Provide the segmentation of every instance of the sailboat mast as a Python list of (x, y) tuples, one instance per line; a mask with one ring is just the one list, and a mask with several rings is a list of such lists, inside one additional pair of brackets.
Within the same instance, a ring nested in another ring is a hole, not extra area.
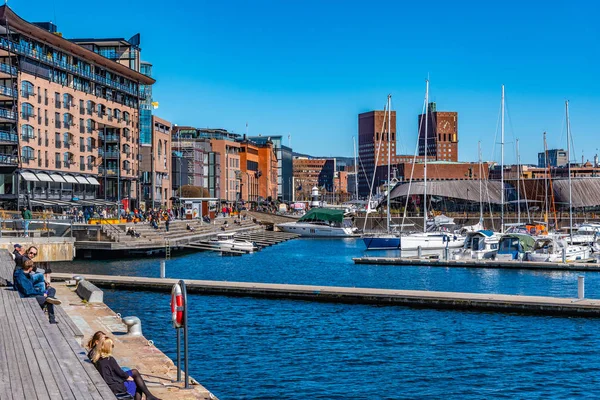
[(517, 206), (518, 224), (520, 224), (521, 213), (520, 206), (520, 192), (521, 170), (520, 162), (519, 147), (519, 139), (516, 139), (516, 146), (517, 168)]
[(501, 110), (501, 233), (505, 232), (504, 231), (504, 141), (505, 109), (504, 111), (505, 104), (505, 100), (504, 85), (502, 85)]
[(355, 200), (358, 200), (358, 180), (359, 174), (358, 170), (357, 153), (356, 149), (357, 145), (355, 140), (353, 136), (354, 157), (354, 162), (355, 182)]
[(424, 184), (423, 207), (423, 232), (426, 232), (427, 228), (427, 164), (428, 142), (428, 125), (429, 103), (429, 80), (426, 80), (426, 86), (425, 105), (426, 109), (425, 116), (425, 124), (424, 147)]
[(567, 149), (568, 171), (569, 193), (569, 220), (570, 222), (569, 229), (571, 241), (572, 242), (573, 219), (572, 212), (572, 193), (571, 170), (571, 161), (570, 157), (571, 153), (570, 147), (571, 143), (571, 135), (569, 113), (569, 104), (568, 99), (565, 103), (566, 107), (566, 114), (567, 136)]
[(391, 93), (388, 96), (388, 119), (387, 142), (388, 151), (387, 174), (387, 233), (390, 233), (390, 228), (391, 212), (390, 205), (391, 185), (390, 187), (391, 179), (391, 118)]
[(546, 132), (543, 133), (544, 147), (545, 161), (546, 173), (544, 174), (545, 178), (545, 217), (544, 219), (546, 223), (546, 228), (549, 232), (549, 211), (548, 188), (548, 178), (550, 173), (548, 159), (548, 154), (546, 136)]
[(480, 215), (480, 223), (483, 224), (483, 203), (482, 182), (482, 167), (481, 146), (481, 141), (478, 141), (478, 150), (479, 166), (479, 170), (478, 174), (479, 178), (479, 189)]

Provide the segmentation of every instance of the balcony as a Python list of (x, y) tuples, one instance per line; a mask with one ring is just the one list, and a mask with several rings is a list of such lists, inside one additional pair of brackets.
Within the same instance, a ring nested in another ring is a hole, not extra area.
[(0, 165), (17, 166), (18, 164), (18, 157), (13, 155), (5, 154), (0, 154)]
[(68, 161), (64, 161), (63, 163), (63, 167), (66, 168), (70, 168), (71, 165), (74, 164), (74, 161), (70, 160)]
[(92, 114), (93, 116), (93, 109), (89, 108), (86, 109), (86, 114), (91, 116)]
[(116, 176), (117, 174), (117, 170), (113, 168), (108, 168), (100, 167), (99, 170), (99, 174), (104, 175), (110, 176), (112, 175)]
[(90, 126), (86, 127), (87, 134), (88, 133), (93, 133), (93, 128)]
[(26, 142), (26, 143), (33, 142), (35, 140), (35, 136), (21, 135), (21, 141)]
[(108, 152), (104, 152), (102, 156), (103, 156), (103, 158), (113, 159), (117, 159), (119, 158), (119, 154), (118, 151), (106, 151)]
[[(31, 91), (23, 91), (22, 89), (21, 93), (21, 97), (25, 98), (23, 99), (28, 99), (31, 97), (35, 96), (35, 93)], [(10, 94), (5, 92), (6, 93), (1, 93), (5, 95), (13, 98), (16, 97), (16, 93), (14, 90), (4, 87), (10, 91)], [(2, 92), (2, 89), (0, 89), (0, 92)]]
[(13, 99), (17, 97), (17, 92), (13, 89), (9, 87), (0, 85), (0, 98), (3, 99)]
[(15, 112), (12, 111), (7, 109), (1, 108), (0, 109), (0, 120), (2, 119), (7, 120), (14, 121), (16, 120), (16, 116)]
[(21, 159), (22, 163), (28, 165), (34, 161), (34, 158), (21, 157)]
[(65, 149), (70, 149), (70, 142), (65, 141), (64, 143), (63, 141), (63, 145)]
[(0, 142), (11, 143), (15, 143), (15, 145), (18, 141), (18, 135), (15, 133), (10, 132), (6, 131), (0, 131)]
[(63, 126), (65, 129), (69, 129), (70, 127), (74, 126), (73, 122), (71, 121), (63, 121)]
[(95, 152), (93, 151), (97, 149), (96, 148), (92, 146), (86, 146), (86, 151), (89, 152)]
[(93, 164), (87, 164), (86, 167), (88, 171), (93, 171), (95, 167), (95, 165)]
[(99, 133), (99, 138), (105, 141), (106, 142), (117, 142), (119, 141), (119, 137), (115, 135), (106, 135), (106, 137), (103, 133)]
[(67, 102), (65, 102), (64, 105), (64, 109), (69, 110), (70, 110), (71, 106), (71, 103)]
[(35, 118), (35, 115), (31, 113), (23, 112), (21, 114), (21, 118), (24, 120), (29, 121), (29, 119), (31, 119)]
[(4, 63), (0, 63), (0, 78), (5, 78), (18, 75), (17, 74), (17, 68)]
[(109, 121), (113, 121), (113, 116), (111, 115), (107, 115), (107, 120)]

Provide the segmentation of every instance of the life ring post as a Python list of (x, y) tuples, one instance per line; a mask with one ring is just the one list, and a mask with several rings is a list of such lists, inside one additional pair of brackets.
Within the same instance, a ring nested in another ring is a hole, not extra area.
[(188, 370), (189, 362), (188, 341), (187, 292), (185, 282), (181, 279), (178, 283), (174, 284), (171, 294), (171, 308), (173, 325), (176, 330), (177, 342), (177, 382), (181, 382), (181, 330), (183, 330), (184, 342), (184, 360), (185, 382), (185, 389), (190, 389)]

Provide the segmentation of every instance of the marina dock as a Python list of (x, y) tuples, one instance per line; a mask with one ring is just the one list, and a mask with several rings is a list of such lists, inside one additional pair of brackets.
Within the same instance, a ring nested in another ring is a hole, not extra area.
[[(385, 305), (423, 308), (526, 313), (535, 314), (592, 317), (600, 317), (600, 300), (550, 297), (493, 294), (425, 291), (323, 286), (276, 284), (245, 282), (186, 280), (187, 292), (198, 294), (311, 301), (339, 303)], [(178, 279), (171, 279), (85, 274), (84, 278), (99, 286), (118, 289), (169, 292)], [(70, 280), (75, 274), (68, 273), (53, 273), (53, 279)]]
[(567, 263), (545, 262), (515, 261), (481, 260), (446, 260), (434, 258), (400, 257), (357, 257), (352, 259), (357, 264), (382, 265), (409, 266), (443, 267), (466, 268), (497, 269), (516, 269), (521, 270), (525, 269), (532, 270), (561, 271), (591, 271), (600, 272), (600, 264), (588, 262)]

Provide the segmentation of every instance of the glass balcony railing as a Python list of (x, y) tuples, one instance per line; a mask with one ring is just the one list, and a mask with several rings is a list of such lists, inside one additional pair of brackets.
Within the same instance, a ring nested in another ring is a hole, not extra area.
[(106, 158), (118, 159), (119, 157), (119, 153), (116, 151), (108, 151), (103, 153), (103, 157)]
[(6, 38), (0, 38), (0, 47), (14, 52), (21, 55), (31, 58), (72, 73), (124, 92), (134, 96), (139, 97), (140, 95), (139, 91), (133, 86), (125, 85), (92, 72), (86, 69), (80, 68), (79, 66), (68, 63), (64, 59), (60, 60), (56, 60), (52, 55), (46, 55), (33, 49), (32, 47), (26, 46), (8, 39)]
[(15, 112), (12, 111), (7, 109), (0, 108), (0, 118), (8, 119), (10, 120), (14, 120), (16, 119), (16, 115)]
[(14, 143), (18, 142), (18, 137), (16, 133), (12, 133), (7, 131), (0, 131), (0, 141), (5, 142), (9, 142)]
[(15, 98), (17, 97), (17, 91), (11, 88), (6, 86), (0, 85), (0, 94), (10, 97)]
[(17, 75), (17, 68), (4, 63), (0, 63), (0, 72), (12, 75)]

